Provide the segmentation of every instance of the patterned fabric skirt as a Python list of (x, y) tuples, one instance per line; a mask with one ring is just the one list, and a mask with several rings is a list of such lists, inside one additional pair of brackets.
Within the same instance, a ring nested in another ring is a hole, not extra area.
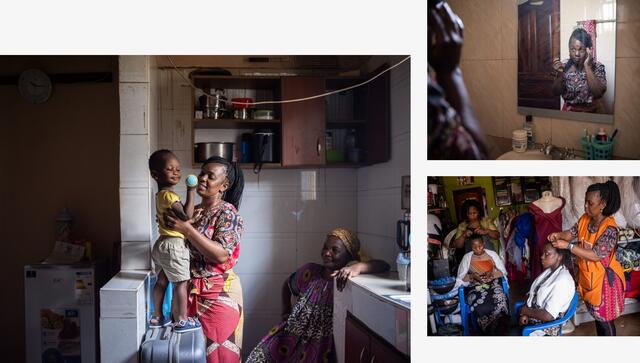
[(504, 322), (508, 325), (508, 320), (509, 310), (506, 295), (502, 287), (501, 278), (497, 278), (486, 284), (481, 284), (471, 285), (465, 289), (465, 293), (466, 301), (469, 306), (470, 311), (476, 319), (483, 334), (493, 335), (498, 327), (497, 325)]
[(188, 307), (188, 316), (197, 316), (202, 326), (203, 332), (206, 337), (206, 363), (240, 363), (242, 340), (243, 315), (242, 310), (242, 291), (239, 278), (231, 269), (222, 274), (205, 278), (192, 278), (190, 288)]
[(593, 306), (585, 302), (585, 305), (590, 314), (598, 321), (605, 322), (612, 321), (621, 315), (624, 310), (624, 287), (622, 281), (618, 275), (613, 274), (613, 284), (610, 284), (606, 273), (603, 281), (602, 296), (602, 301), (600, 306), (598, 307)]

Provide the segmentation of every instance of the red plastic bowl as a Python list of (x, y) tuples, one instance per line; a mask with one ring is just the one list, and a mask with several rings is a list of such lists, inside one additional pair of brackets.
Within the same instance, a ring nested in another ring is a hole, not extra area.
[(251, 108), (254, 106), (247, 103), (253, 103), (253, 98), (233, 98), (231, 101), (235, 109)]

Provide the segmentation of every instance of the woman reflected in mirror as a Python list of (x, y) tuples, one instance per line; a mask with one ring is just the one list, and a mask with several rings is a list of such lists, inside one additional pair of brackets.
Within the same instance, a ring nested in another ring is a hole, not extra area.
[(561, 96), (564, 102), (562, 107), (562, 111), (605, 113), (604, 105), (600, 101), (607, 89), (605, 66), (593, 58), (593, 40), (587, 31), (581, 28), (576, 28), (569, 38), (569, 59), (564, 63), (558, 58), (554, 59), (552, 63), (555, 73), (553, 88), (554, 95)]

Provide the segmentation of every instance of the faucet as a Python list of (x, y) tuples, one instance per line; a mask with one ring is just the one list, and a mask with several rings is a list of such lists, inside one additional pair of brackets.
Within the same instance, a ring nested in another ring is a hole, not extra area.
[(551, 144), (549, 139), (547, 139), (543, 146), (540, 150), (543, 154), (547, 155), (551, 155), (553, 160), (564, 160), (575, 159), (575, 149), (566, 147), (562, 148), (557, 147)]

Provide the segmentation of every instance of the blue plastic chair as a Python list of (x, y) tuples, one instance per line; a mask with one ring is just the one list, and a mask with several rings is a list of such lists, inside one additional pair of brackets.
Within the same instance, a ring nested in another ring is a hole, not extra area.
[[(470, 311), (469, 306), (467, 305), (464, 293), (464, 286), (460, 286), (458, 290), (459, 299), (460, 307), (460, 312), (463, 329), (463, 335), (468, 337), (469, 333), (469, 319), (473, 327), (476, 331), (478, 329), (477, 322), (473, 315)], [(505, 293), (507, 300), (507, 305), (509, 308), (509, 292), (508, 281), (504, 275), (501, 279), (502, 287)]]
[[(559, 335), (562, 335), (562, 325), (572, 317), (575, 313), (577, 309), (578, 301), (578, 294), (577, 291), (574, 295), (567, 312), (563, 317), (555, 320), (540, 324), (536, 325), (531, 325), (523, 327), (522, 336), (529, 336), (534, 331), (548, 328), (556, 326), (560, 326)], [(519, 300), (514, 306), (517, 316), (521, 308), (525, 303)]]

